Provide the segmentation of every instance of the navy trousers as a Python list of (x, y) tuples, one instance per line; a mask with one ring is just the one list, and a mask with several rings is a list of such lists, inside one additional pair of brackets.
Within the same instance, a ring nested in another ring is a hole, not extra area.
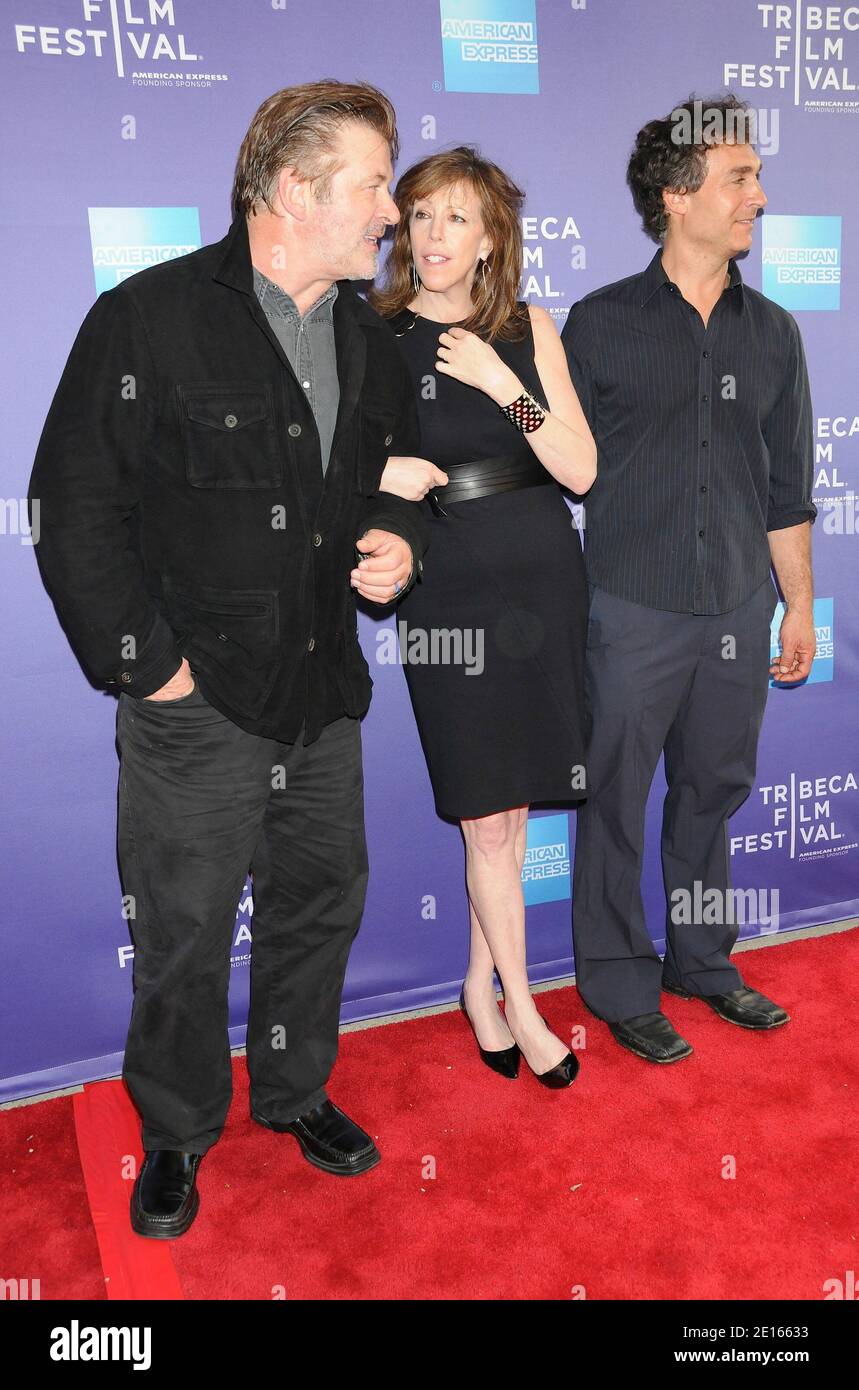
[(364, 823), (360, 720), (343, 717), (325, 728), (317, 742), (287, 744), (247, 733), (211, 706), (197, 686), (188, 696), (162, 703), (120, 696), (116, 727), (121, 757), (118, 816), (118, 846), (123, 892), (133, 896), (134, 996), (122, 1075), (143, 1120), (143, 1147), (205, 1153), (221, 1135), (232, 1095), (227, 996), (237, 904), (250, 867), (253, 874), (254, 911), (247, 1055), (252, 1109), (267, 1119), (286, 1123), (320, 1102), (337, 1053), (341, 996), (349, 950), (360, 923), (369, 878)]
[(646, 802), (659, 758), (663, 752), (667, 790), (663, 812), (661, 850), (667, 904), (665, 974), (697, 996), (736, 989), (743, 981), (729, 957), (738, 934), (736, 922), (676, 924), (671, 917), (672, 892), (683, 888), (694, 898), (696, 881), (700, 883), (699, 898), (711, 888), (725, 892), (731, 886), (726, 823), (746, 799), (754, 783), (758, 739), (768, 691), (769, 633), (777, 596), (770, 578), (743, 604), (726, 614), (705, 616), (650, 609), (591, 586), (584, 695), (591, 725), (587, 763), (587, 801), (578, 809), (573, 892), (573, 930), (577, 987), (593, 1013), (610, 1022), (659, 1010), (663, 967), (646, 925), (640, 887)]

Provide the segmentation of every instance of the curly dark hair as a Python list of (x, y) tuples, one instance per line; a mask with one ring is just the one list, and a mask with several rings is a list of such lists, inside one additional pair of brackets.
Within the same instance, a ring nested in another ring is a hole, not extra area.
[(693, 193), (701, 187), (707, 175), (707, 151), (717, 141), (752, 143), (749, 127), (754, 128), (754, 116), (747, 104), (729, 92), (712, 98), (697, 98), (693, 95), (685, 102), (677, 106), (664, 118), (651, 120), (638, 132), (627, 168), (627, 182), (631, 190), (635, 207), (642, 219), (643, 229), (653, 241), (663, 243), (668, 227), (668, 219), (662, 195), (663, 189)]

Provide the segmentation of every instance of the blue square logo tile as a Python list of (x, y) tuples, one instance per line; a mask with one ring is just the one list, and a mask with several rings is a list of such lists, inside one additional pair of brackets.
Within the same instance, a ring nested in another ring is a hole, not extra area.
[(92, 208), (88, 210), (96, 288), (98, 293), (110, 289), (144, 268), (196, 251), (201, 245), (198, 208), (185, 207), (162, 208)]
[(567, 899), (571, 898), (569, 819), (567, 813), (529, 818), (527, 832), (526, 851), (522, 874), (525, 905)]
[(456, 92), (512, 93), (539, 94), (538, 46), (536, 28), (536, 0), (440, 0), (442, 44), (446, 90)]
[(762, 219), (762, 290), (765, 295), (788, 310), (838, 310), (840, 306), (841, 262), (841, 216), (801, 216), (764, 214)]

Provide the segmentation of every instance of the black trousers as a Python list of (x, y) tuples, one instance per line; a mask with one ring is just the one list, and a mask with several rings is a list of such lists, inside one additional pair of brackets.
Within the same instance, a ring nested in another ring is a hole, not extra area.
[(667, 903), (665, 974), (698, 996), (726, 992), (743, 984), (729, 957), (740, 928), (735, 922), (675, 924), (671, 914), (674, 890), (683, 889), (694, 898), (696, 881), (701, 883), (698, 901), (710, 888), (725, 892), (731, 886), (726, 823), (746, 799), (754, 783), (758, 740), (768, 691), (769, 633), (777, 597), (770, 578), (743, 604), (725, 615), (705, 616), (654, 610), (591, 587), (584, 694), (591, 724), (587, 762), (588, 800), (578, 809), (573, 892), (573, 930), (577, 987), (593, 1013), (610, 1022), (659, 1010), (663, 967), (647, 928), (640, 889), (646, 803), (659, 757), (663, 752), (667, 789), (663, 812), (661, 850)]
[(134, 997), (122, 1075), (143, 1120), (143, 1147), (205, 1152), (220, 1138), (232, 1095), (227, 996), (237, 906), (249, 867), (253, 874), (254, 911), (247, 1055), (252, 1110), (270, 1120), (286, 1123), (321, 1101), (337, 1054), (340, 1003), (349, 950), (360, 924), (368, 878), (359, 720), (343, 717), (325, 728), (317, 742), (288, 744), (246, 733), (213, 708), (197, 687), (176, 701), (155, 702), (120, 696), (116, 731), (121, 757), (118, 806), (118, 845), (123, 891), (133, 899)]

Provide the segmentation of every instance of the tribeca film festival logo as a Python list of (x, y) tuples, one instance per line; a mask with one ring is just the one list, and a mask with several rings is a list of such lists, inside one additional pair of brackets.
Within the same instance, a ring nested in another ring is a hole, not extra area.
[[(521, 218), (523, 241), (523, 273), (520, 288), (521, 298), (538, 301), (553, 317), (566, 317), (569, 296), (567, 291), (559, 286), (566, 282), (569, 271), (577, 272), (587, 270), (587, 250), (574, 215), (567, 214), (525, 215)], [(576, 299), (580, 296), (577, 290), (571, 298)]]
[[(250, 968), (252, 939), (252, 922), (254, 909), (253, 894), (253, 876), (248, 874), (237, 906), (230, 960), (231, 969)], [(134, 923), (137, 918), (136, 898), (132, 893), (121, 897), (121, 917), (125, 923)], [(132, 967), (135, 952), (133, 944), (129, 943), (117, 947), (117, 964), (119, 971)], [(286, 773), (284, 765), (273, 765), (271, 779), (273, 788), (282, 788), (285, 784)]]
[[(80, 0), (81, 25), (68, 27), (29, 23), (15, 23), (16, 48), (19, 53), (52, 57), (108, 59), (114, 64), (116, 78), (126, 78), (130, 66), (133, 85), (208, 87), (214, 82), (228, 80), (227, 73), (191, 72), (186, 65), (202, 63), (203, 57), (189, 48), (185, 33), (177, 30), (174, 0)], [(135, 63), (172, 64), (181, 65), (173, 72), (165, 71), (163, 66), (152, 72), (136, 70)]]
[(788, 310), (814, 310), (837, 311), (840, 307), (841, 265), (841, 216), (767, 214), (762, 219), (762, 293)]
[(469, 92), (539, 94), (538, 46), (536, 28), (536, 0), (440, 0), (440, 10), (445, 89), (454, 92)]
[[(790, 3), (753, 3), (768, 46), (764, 62), (731, 59), (723, 63), (723, 83), (725, 87), (782, 91), (790, 95), (794, 104), (810, 114), (859, 114), (859, 98), (848, 95), (859, 90), (848, 58), (855, 56), (859, 31), (859, 3), (804, 4), (802, 0), (790, 0)], [(744, 32), (739, 25), (734, 32)]]
[(730, 839), (730, 855), (777, 851), (787, 852), (790, 859), (809, 861), (840, 857), (857, 848), (857, 842), (850, 839), (851, 831), (843, 829), (841, 797), (850, 797), (849, 809), (855, 810), (854, 803), (858, 783), (853, 770), (827, 775), (804, 778), (791, 771), (788, 782), (761, 786), (755, 790), (765, 814), (771, 817), (771, 828), (752, 833), (734, 835)]
[(845, 441), (850, 441), (848, 448), (855, 456), (856, 442), (859, 437), (859, 415), (850, 416), (845, 414), (816, 418), (815, 471), (813, 500), (821, 515), (820, 525), (825, 534), (859, 536), (859, 497), (852, 483), (848, 483), (844, 468)]
[(198, 208), (172, 208), (92, 208), (88, 210), (95, 282), (98, 294), (111, 288), (146, 267), (188, 254), (201, 246)]
[[(816, 598), (813, 602), (813, 618), (816, 641), (816, 650), (810, 673), (804, 684), (832, 681), (834, 677), (834, 600), (830, 598)], [(780, 654), (779, 631), (785, 610), (783, 601), (778, 601), (773, 615), (770, 632), (770, 662), (774, 661)], [(770, 680), (770, 688), (781, 689), (777, 677)]]

